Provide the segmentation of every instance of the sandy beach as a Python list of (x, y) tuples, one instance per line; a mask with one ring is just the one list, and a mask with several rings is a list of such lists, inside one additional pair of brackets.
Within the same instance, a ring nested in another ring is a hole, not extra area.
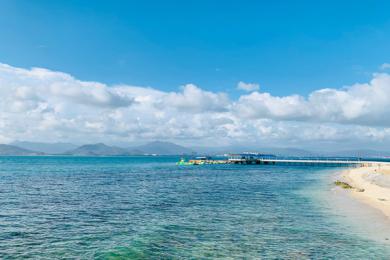
[(370, 206), (381, 211), (386, 217), (390, 219), (390, 164), (385, 163), (374, 166), (355, 168), (346, 170), (342, 174), (340, 181), (344, 182), (343, 185), (345, 189), (349, 190), (349, 192), (353, 197)]

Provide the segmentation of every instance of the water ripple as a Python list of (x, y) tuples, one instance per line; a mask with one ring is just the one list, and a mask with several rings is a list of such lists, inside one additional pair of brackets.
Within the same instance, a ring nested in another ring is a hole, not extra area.
[(351, 230), (332, 221), (303, 191), (309, 185), (316, 185), (320, 181), (313, 169), (301, 167), (293, 168), (270, 166), (228, 166), (224, 165), (193, 167), (177, 167), (174, 163), (178, 158), (164, 157), (93, 158), (89, 157), (2, 157), (0, 164), (0, 259), (12, 258), (57, 259), (61, 258), (94, 259), (124, 258), (129, 259), (160, 259), (273, 258), (302, 259), (325, 258), (364, 258), (386, 259), (389, 255), (389, 248), (354, 234)]

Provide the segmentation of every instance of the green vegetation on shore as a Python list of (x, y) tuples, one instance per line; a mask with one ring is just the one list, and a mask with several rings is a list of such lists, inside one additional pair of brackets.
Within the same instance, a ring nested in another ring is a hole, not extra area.
[(334, 182), (335, 185), (340, 187), (344, 189), (352, 189), (354, 188), (350, 185), (348, 183), (337, 180), (337, 181)]
[(340, 181), (338, 180), (334, 182), (335, 185), (340, 187), (344, 189), (354, 189), (358, 192), (363, 192), (366, 190), (362, 189), (359, 189), (355, 187), (352, 186), (346, 182)]

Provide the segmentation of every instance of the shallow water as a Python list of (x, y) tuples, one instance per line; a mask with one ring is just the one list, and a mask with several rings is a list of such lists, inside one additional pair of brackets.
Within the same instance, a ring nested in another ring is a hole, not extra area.
[(358, 236), (367, 238), (381, 244), (385, 244), (385, 246), (390, 247), (390, 220), (379, 210), (372, 207), (357, 199), (352, 195), (356, 192), (352, 190), (346, 190), (334, 185), (334, 181), (341, 179), (342, 169), (336, 169), (332, 170), (328, 169), (325, 171), (314, 172), (321, 181), (315, 186), (309, 186), (301, 191), (318, 205), (320, 210), (340, 226), (341, 225), (344, 229), (348, 229), (350, 234), (353, 234)]
[(174, 164), (179, 158), (168, 157), (0, 157), (0, 258), (17, 258), (24, 257), (52, 259), (57, 258), (105, 259), (120, 258), (140, 259), (151, 258), (169, 259), (188, 258), (198, 259), (233, 258), (267, 258), (300, 259), (329, 258), (388, 259), (390, 255), (390, 246), (365, 237), (364, 233), (355, 230), (338, 219), (344, 213), (331, 211), (331, 205), (312, 190), (326, 191), (329, 187), (324, 178), (328, 172), (320, 168), (306, 167), (213, 165), (179, 167)]

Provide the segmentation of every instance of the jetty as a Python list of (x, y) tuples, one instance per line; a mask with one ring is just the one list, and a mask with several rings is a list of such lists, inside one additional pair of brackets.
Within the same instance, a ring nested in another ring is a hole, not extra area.
[(338, 160), (316, 159), (261, 159), (247, 160), (236, 160), (232, 161), (227, 159), (227, 163), (238, 164), (251, 164), (274, 165), (286, 165), (309, 166), (330, 166), (337, 167), (344, 166), (349, 167), (353, 166), (357, 167), (368, 166), (373, 166), (378, 163), (367, 161), (343, 160)]
[[(193, 165), (216, 164), (228, 164), (251, 165), (278, 165), (301, 166), (307, 166), (330, 167), (360, 167), (367, 166), (365, 167), (377, 166), (381, 164), (381, 162), (369, 161), (360, 160), (359, 158), (314, 158), (279, 158), (273, 155), (266, 154), (250, 153), (244, 153), (242, 154), (229, 154), (227, 159), (212, 159), (208, 157), (199, 157), (184, 163), (178, 164), (181, 165)], [(180, 162), (184, 162), (183, 160)]]

